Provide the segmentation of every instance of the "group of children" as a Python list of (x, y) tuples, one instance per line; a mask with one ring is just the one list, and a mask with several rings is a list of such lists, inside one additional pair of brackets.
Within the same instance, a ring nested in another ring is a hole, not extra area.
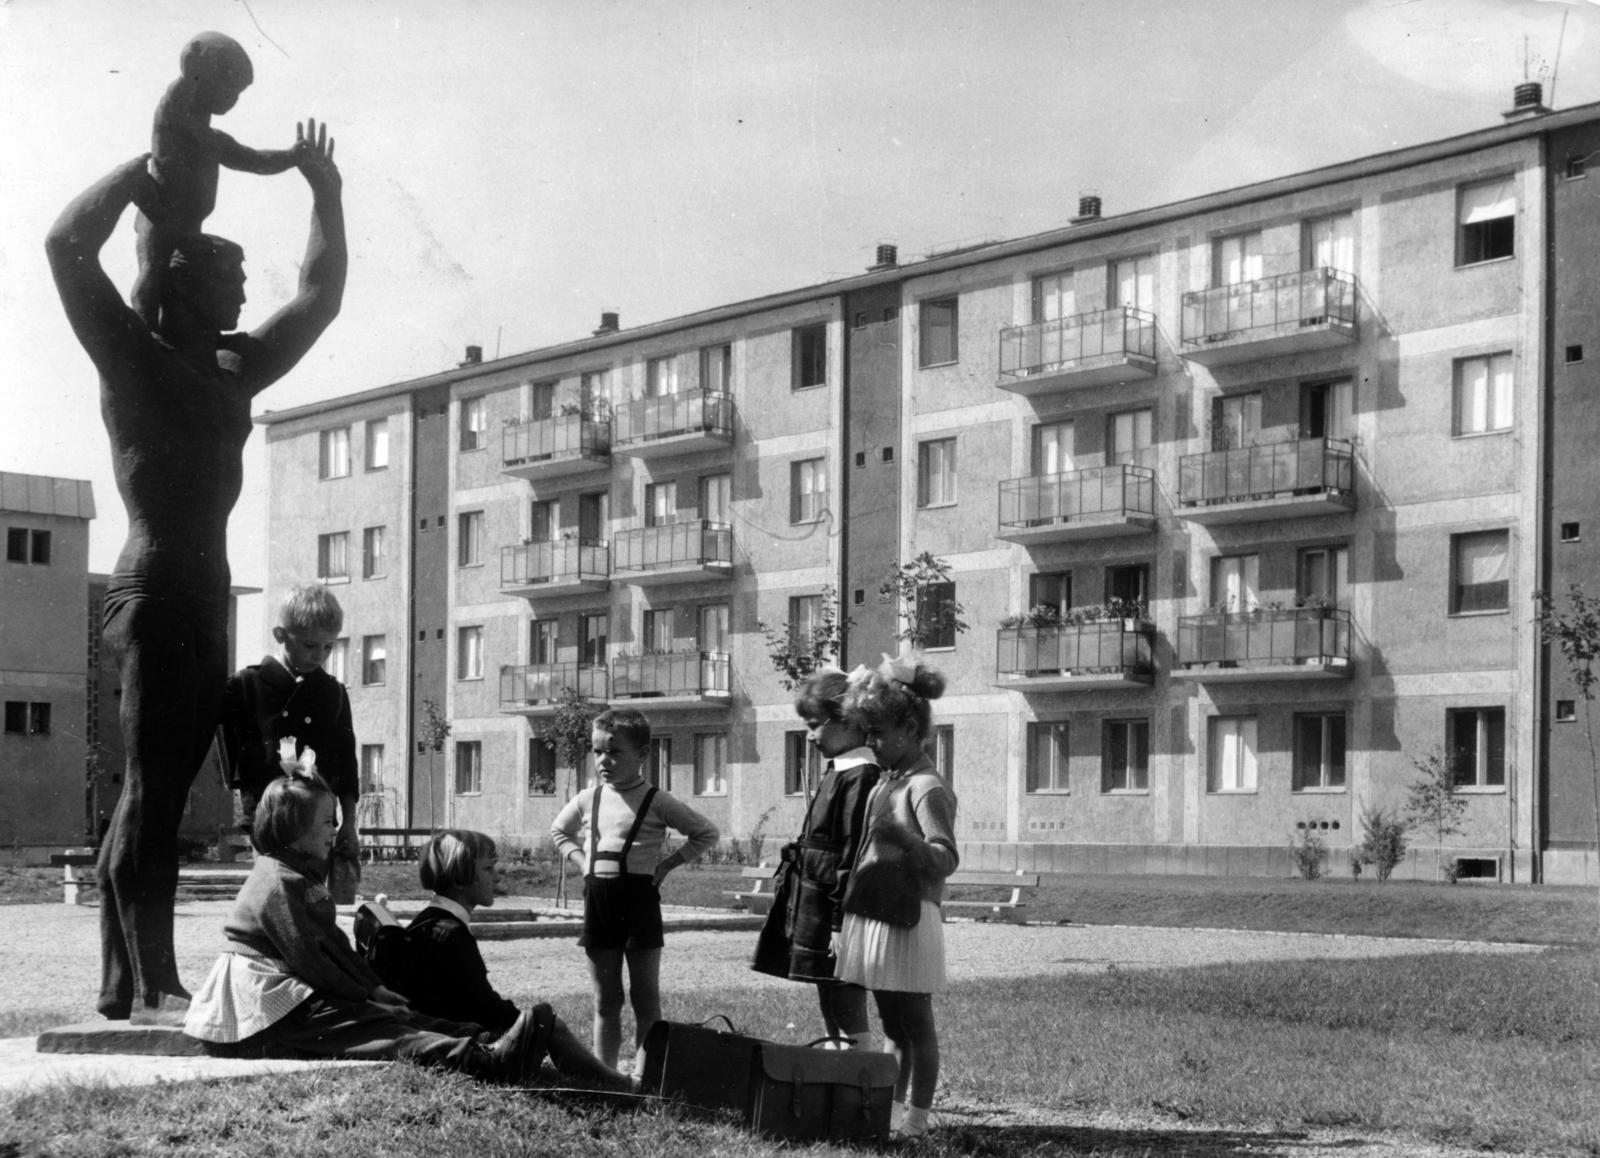
[[(565, 1075), (608, 1090), (635, 1088), (618, 1068), (625, 997), (634, 1011), (636, 1052), (661, 1014), (662, 879), (714, 847), (720, 835), (711, 821), (643, 776), (651, 726), (639, 712), (621, 707), (600, 713), (591, 726), (596, 781), (563, 806), (550, 827), (557, 852), (584, 875), (583, 946), (594, 991), (593, 1053), (542, 1003), (523, 1011), (494, 990), (470, 927), (473, 910), (493, 903), (497, 849), (488, 835), (460, 829), (438, 832), (420, 852), (420, 882), (435, 895), (406, 932), (406, 969), (386, 979), (337, 927), (331, 867), (354, 859), (355, 741), (344, 687), (321, 670), (342, 625), (338, 602), (322, 586), (291, 591), (273, 633), (281, 651), (230, 680), (226, 731), (242, 799), (250, 808), (256, 862), (223, 929), (229, 945), (192, 1001), (184, 1028), (218, 1052), (313, 1057), (402, 1058), (519, 1084), (548, 1058)], [(780, 890), (751, 965), (761, 971), (816, 985), (823, 1026), (841, 1049), (867, 1047), (869, 991), (899, 1068), (891, 1126), (900, 1137), (924, 1134), (941, 1064), (931, 996), (946, 985), (940, 901), (958, 858), (954, 829), (955, 797), (922, 750), (944, 677), (923, 663), (886, 657), (876, 669), (821, 670), (802, 683), (794, 706), (828, 765), (809, 804), (800, 836), (783, 850)], [(661, 856), (669, 829), (686, 838), (674, 852)]]

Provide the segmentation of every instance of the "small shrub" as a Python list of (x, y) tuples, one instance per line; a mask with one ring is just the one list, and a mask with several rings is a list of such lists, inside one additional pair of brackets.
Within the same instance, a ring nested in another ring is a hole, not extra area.
[(760, 814), (749, 835), (745, 851), (750, 864), (761, 864), (766, 838), (766, 826), (778, 806), (772, 805)]
[(1373, 865), (1378, 881), (1387, 881), (1393, 870), (1404, 857), (1406, 850), (1406, 836), (1410, 826), (1404, 816), (1378, 807), (1364, 807), (1361, 814), (1363, 835), (1353, 854), (1353, 870), (1359, 875), (1359, 865)]
[(1326, 845), (1319, 836), (1307, 829), (1302, 831), (1290, 844), (1291, 855), (1297, 873), (1305, 880), (1316, 880), (1325, 875), (1327, 862), (1329, 854)]

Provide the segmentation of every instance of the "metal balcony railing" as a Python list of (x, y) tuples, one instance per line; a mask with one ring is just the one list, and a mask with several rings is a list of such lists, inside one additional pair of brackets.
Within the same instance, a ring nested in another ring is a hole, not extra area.
[(1053, 474), (1005, 480), (999, 484), (999, 525), (1002, 530), (1027, 528), (1057, 522), (1121, 516), (1154, 517), (1154, 472), (1149, 468), (1124, 464)]
[(574, 413), (515, 423), (505, 427), (503, 435), (503, 466), (514, 466), (531, 464), (546, 460), (574, 457), (602, 458), (610, 454), (612, 434), (612, 422), (587, 413)]
[(705, 391), (690, 391), (675, 394), (644, 398), (618, 405), (615, 412), (616, 447), (685, 434), (707, 434), (731, 439), (733, 435), (733, 400), (731, 394)]
[(1128, 306), (1107, 309), (1001, 329), (999, 342), (1000, 376), (1014, 379), (1073, 370), (1088, 363), (1122, 359), (1156, 359), (1156, 328), (1154, 315)]
[(1334, 325), (1354, 328), (1358, 316), (1354, 276), (1326, 267), (1322, 267), (1183, 294), (1182, 344), (1185, 351), (1201, 351), (1210, 343), (1271, 338), (1305, 328)]
[(1353, 490), (1354, 462), (1352, 445), (1349, 441), (1318, 438), (1287, 441), (1183, 456), (1180, 463), (1180, 506), (1186, 507), (1246, 500), (1332, 492), (1349, 495)]
[(707, 567), (731, 566), (733, 559), (731, 528), (728, 524), (695, 520), (662, 524), (617, 532), (614, 540), (616, 573)]
[(608, 672), (605, 666), (567, 662), (538, 665), (502, 666), (500, 670), (500, 702), (502, 710), (515, 710), (553, 704), (559, 701), (564, 690), (570, 688), (591, 699), (602, 700), (609, 698)]
[(1078, 624), (1064, 624), (1041, 627), (1000, 628), (997, 634), (997, 672), (1000, 677), (1022, 678), (1074, 674), (1082, 675), (1109, 674), (1148, 675), (1153, 669), (1152, 645), (1154, 626), (1145, 620), (1118, 619)]
[(1262, 608), (1237, 612), (1210, 612), (1178, 619), (1178, 662), (1188, 668), (1206, 665), (1229, 667), (1258, 667), (1274, 665), (1303, 665), (1346, 666), (1350, 658), (1351, 625), (1349, 612), (1335, 608)]
[(661, 697), (726, 697), (730, 688), (730, 658), (726, 653), (694, 651), (616, 657), (613, 661), (612, 698)]
[(545, 584), (584, 583), (604, 583), (609, 579), (611, 567), (611, 547), (606, 541), (585, 539), (563, 539), (503, 547), (501, 553), (501, 589), (522, 588)]

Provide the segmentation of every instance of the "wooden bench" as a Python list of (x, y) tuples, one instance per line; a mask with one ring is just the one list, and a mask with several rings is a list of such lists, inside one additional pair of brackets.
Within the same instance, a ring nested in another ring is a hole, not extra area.
[(362, 859), (369, 862), (393, 860), (398, 861), (416, 859), (418, 843), (434, 835), (439, 830), (431, 828), (373, 827), (361, 830), (360, 834)]
[(741, 880), (754, 883), (741, 890), (724, 890), (725, 894), (744, 904), (753, 915), (765, 915), (770, 911), (775, 891), (775, 876), (779, 866), (763, 865), (743, 867), (740, 874)]
[[(990, 914), (1012, 923), (1026, 924), (1024, 911), (1027, 905), (1027, 900), (1040, 885), (1040, 874), (1034, 873), (1014, 872), (956, 871), (946, 881), (947, 896), (942, 905), (943, 915), (948, 921), (952, 909), (973, 910), (987, 910)], [(971, 900), (949, 899), (949, 889), (968, 888), (1010, 889), (1009, 899), (1000, 900)]]
[(84, 901), (83, 891), (97, 887), (97, 881), (92, 872), (87, 876), (79, 876), (76, 869), (86, 867), (93, 867), (98, 862), (98, 852), (88, 848), (77, 848), (50, 855), (50, 865), (63, 868), (64, 903), (70, 905), (81, 905)]

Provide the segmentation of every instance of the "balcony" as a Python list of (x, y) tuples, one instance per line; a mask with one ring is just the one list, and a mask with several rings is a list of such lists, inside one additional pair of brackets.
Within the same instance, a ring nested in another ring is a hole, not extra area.
[(616, 406), (614, 452), (642, 458), (661, 457), (729, 446), (733, 439), (733, 402), (731, 394), (702, 391), (694, 391), (639, 399)]
[(609, 586), (611, 545), (601, 540), (577, 539), (558, 540), (503, 547), (501, 553), (501, 589), (504, 594), (535, 598), (545, 598), (606, 590)]
[(999, 483), (999, 537), (1016, 543), (1055, 542), (1143, 534), (1154, 530), (1156, 524), (1154, 472), (1146, 467), (1120, 464), (1056, 474), (1006, 480)]
[(670, 523), (618, 532), (614, 541), (615, 558), (614, 574), (617, 579), (635, 585), (645, 586), (710, 578), (726, 578), (732, 574), (733, 554), (731, 527), (723, 523), (696, 520)]
[(1002, 329), (1000, 333), (1000, 389), (1026, 395), (1152, 378), (1157, 370), (1154, 315), (1127, 306), (1108, 309)]
[(1355, 508), (1353, 449), (1348, 441), (1317, 438), (1294, 440), (1184, 456), (1180, 463), (1178, 516), (1200, 524), (1225, 524), (1349, 512)]
[(1034, 627), (1025, 626), (999, 629), (997, 636), (997, 688), (1024, 691), (1063, 691), (1085, 689), (1149, 687), (1153, 679), (1153, 624), (1141, 619), (1111, 619), (1091, 622)]
[(695, 651), (685, 651), (635, 656), (622, 656), (614, 659), (611, 698), (612, 703), (648, 700), (651, 709), (667, 707), (726, 706), (730, 698), (730, 657), (724, 653)]
[(505, 427), (502, 440), (502, 472), (531, 482), (603, 469), (610, 465), (612, 431), (611, 422), (588, 413), (574, 413), (516, 423)]
[(1356, 342), (1357, 338), (1356, 284), (1352, 275), (1324, 267), (1183, 294), (1182, 356), (1208, 366), (1224, 365), (1294, 353), (1303, 353)]
[(570, 688), (590, 699), (604, 701), (609, 695), (608, 673), (604, 664), (593, 665), (570, 662), (540, 665), (502, 666), (500, 670), (500, 708), (502, 712), (526, 715), (552, 714), (558, 707), (564, 691)]
[(1179, 619), (1177, 652), (1179, 667), (1174, 676), (1207, 681), (1342, 678), (1350, 677), (1350, 613), (1334, 608), (1304, 607), (1281, 609), (1260, 608), (1241, 612), (1211, 612)]

